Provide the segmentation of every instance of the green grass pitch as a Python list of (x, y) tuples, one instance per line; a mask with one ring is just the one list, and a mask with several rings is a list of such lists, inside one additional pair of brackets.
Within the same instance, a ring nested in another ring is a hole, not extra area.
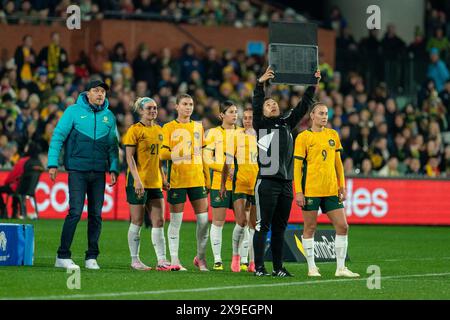
[[(96, 271), (84, 269), (84, 252), (87, 247), (86, 220), (79, 223), (72, 248), (73, 260), (81, 266), (81, 289), (68, 290), (67, 283), (69, 275), (64, 270), (53, 268), (63, 220), (40, 220), (32, 222), (35, 228), (35, 261), (33, 267), (0, 267), (0, 299), (151, 299), (159, 300), (196, 299), (282, 299), (450, 299), (450, 227), (363, 226), (355, 225), (350, 227), (349, 252), (351, 260), (347, 265), (351, 270), (361, 274), (361, 279), (343, 279), (334, 277), (335, 263), (319, 263), (322, 278), (307, 278), (307, 264), (286, 263), (286, 268), (296, 276), (288, 279), (270, 278), (257, 278), (248, 273), (234, 273), (230, 272), (231, 252), (231, 236), (233, 224), (226, 224), (224, 229), (222, 254), (226, 271), (199, 272), (192, 264), (196, 246), (195, 223), (183, 223), (181, 230), (180, 257), (184, 266), (188, 268), (188, 272), (158, 272), (153, 270), (145, 272), (131, 270), (127, 239), (128, 222), (122, 221), (104, 221), (100, 243), (101, 252), (98, 260), (101, 270)], [(141, 258), (147, 265), (155, 266), (156, 260), (150, 237), (150, 228), (141, 230)], [(368, 289), (367, 279), (372, 275), (366, 272), (370, 265), (379, 266), (381, 272), (380, 289)], [(212, 251), (208, 242), (207, 262), (212, 265)], [(330, 230), (329, 224), (320, 227)], [(267, 268), (271, 271), (271, 263), (266, 263)], [(23, 221), (7, 221), (21, 223)]]

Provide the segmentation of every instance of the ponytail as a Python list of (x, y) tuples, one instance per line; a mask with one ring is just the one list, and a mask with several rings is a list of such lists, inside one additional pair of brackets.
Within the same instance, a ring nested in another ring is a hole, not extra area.
[(154, 102), (156, 104), (155, 100), (151, 99), (153, 98), (145, 97), (139, 97), (134, 104), (133, 109), (134, 112), (138, 112), (138, 110), (142, 109), (145, 104), (149, 102)]

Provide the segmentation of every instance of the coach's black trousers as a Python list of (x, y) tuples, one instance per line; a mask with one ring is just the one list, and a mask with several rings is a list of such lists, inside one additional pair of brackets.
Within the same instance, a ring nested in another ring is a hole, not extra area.
[(71, 257), (71, 253), (70, 249), (75, 233), (77, 225), (81, 217), (83, 210), (86, 195), (87, 195), (88, 225), (87, 231), (88, 241), (88, 249), (85, 254), (85, 259), (96, 259), (99, 253), (98, 243), (101, 231), (102, 223), (101, 213), (104, 200), (105, 182), (106, 177), (104, 172), (84, 172), (70, 171), (68, 179), (69, 197), (69, 212), (65, 219), (61, 237), (61, 242), (58, 251), (58, 258), (67, 259)]
[[(10, 194), (14, 194), (14, 192), (9, 185), (4, 185), (0, 187), (0, 219), (2, 218), (6, 219), (8, 218), (8, 214), (6, 205), (3, 198), (3, 193)], [(19, 210), (19, 205), (20, 207), (19, 201), (17, 197), (13, 197), (12, 202), (12, 214), (11, 218), (16, 219), (17, 219), (17, 215)]]
[(255, 193), (257, 217), (257, 221), (253, 243), (254, 243), (255, 264), (256, 268), (260, 268), (264, 266), (264, 258), (265, 244), (268, 231), (271, 230), (271, 246), (273, 261), (273, 266), (274, 270), (279, 270), (283, 265), (283, 254), (284, 236), (291, 209), (293, 197), (292, 182), (289, 180), (265, 179), (258, 179), (255, 188)]

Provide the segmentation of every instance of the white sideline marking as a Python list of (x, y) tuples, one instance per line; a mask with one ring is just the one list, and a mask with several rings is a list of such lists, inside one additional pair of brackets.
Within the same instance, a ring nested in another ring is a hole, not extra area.
[(428, 260), (426, 261), (442, 260), (446, 260), (450, 259), (450, 257), (434, 257), (430, 258), (413, 258), (407, 259), (409, 258), (401, 259), (387, 259), (382, 261), (388, 262), (392, 262), (407, 261), (421, 261)]
[[(27, 300), (76, 299), (98, 298), (130, 296), (137, 295), (152, 295), (176, 293), (203, 292), (236, 289), (243, 289), (265, 287), (297, 286), (312, 284), (319, 284), (339, 282), (360, 281), (366, 281), (368, 278), (345, 278), (343, 279), (333, 279), (320, 281), (320, 280), (313, 281), (272, 283), (266, 284), (242, 285), (234, 286), (212, 287), (192, 289), (175, 289), (152, 291), (138, 291), (126, 292), (104, 293), (83, 294), (67, 295), (38, 296), (32, 297), (11, 297), (1, 298), (0, 300)], [(381, 277), (381, 280), (397, 279), (419, 277), (450, 276), (450, 273), (432, 273), (428, 274), (419, 274)]]
[(369, 263), (388, 262), (392, 262), (411, 261), (428, 261), (445, 260), (449, 260), (450, 258), (450, 257), (425, 257), (423, 258), (402, 258), (390, 259), (376, 260), (372, 260), (356, 261), (352, 261), (352, 263)]

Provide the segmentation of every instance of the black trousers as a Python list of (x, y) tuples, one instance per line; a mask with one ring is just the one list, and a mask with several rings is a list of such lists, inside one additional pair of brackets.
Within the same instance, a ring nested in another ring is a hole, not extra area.
[[(8, 218), (8, 215), (6, 205), (3, 198), (3, 193), (7, 194), (14, 194), (14, 192), (9, 185), (2, 185), (4, 186), (0, 186), (0, 218), (4, 218), (4, 219)], [(19, 209), (19, 202), (17, 198), (18, 197), (13, 197), (12, 204), (12, 218), (17, 218), (18, 213)]]
[(286, 180), (266, 179), (258, 179), (255, 188), (255, 192), (257, 219), (254, 238), (253, 242), (254, 244), (255, 264), (256, 268), (260, 268), (264, 266), (264, 258), (265, 244), (268, 231), (271, 230), (271, 246), (273, 261), (273, 266), (274, 270), (278, 270), (282, 268), (283, 264), (283, 255), (284, 235), (290, 214), (293, 198), (292, 181)]
[(57, 252), (58, 258), (65, 259), (71, 258), (71, 253), (70, 248), (73, 240), (77, 225), (81, 217), (84, 205), (86, 193), (88, 202), (88, 226), (87, 230), (88, 242), (88, 249), (85, 254), (85, 259), (96, 259), (99, 253), (98, 243), (101, 231), (102, 223), (101, 213), (104, 200), (105, 182), (106, 177), (104, 172), (83, 172), (71, 171), (68, 178), (69, 198), (69, 212), (65, 219), (62, 232), (60, 246)]

